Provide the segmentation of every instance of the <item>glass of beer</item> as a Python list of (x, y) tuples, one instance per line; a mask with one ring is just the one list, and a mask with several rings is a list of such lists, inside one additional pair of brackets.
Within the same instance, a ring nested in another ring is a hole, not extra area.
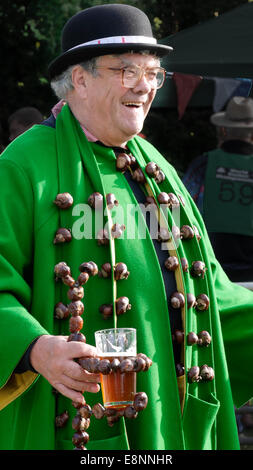
[[(132, 328), (112, 328), (95, 332), (95, 339), (98, 356), (102, 359), (107, 359), (111, 362), (115, 359), (120, 361), (130, 356), (136, 356), (136, 330)], [(122, 372), (116, 370), (107, 375), (101, 374), (101, 384), (103, 400), (105, 408), (113, 408), (122, 409), (129, 405), (133, 405), (134, 396), (136, 392), (136, 372)]]

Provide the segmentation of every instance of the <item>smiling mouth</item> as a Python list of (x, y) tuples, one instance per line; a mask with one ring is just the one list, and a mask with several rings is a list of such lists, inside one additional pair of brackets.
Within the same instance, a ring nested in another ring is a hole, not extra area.
[(144, 103), (140, 102), (134, 102), (130, 101), (128, 102), (124, 102), (123, 105), (127, 107), (134, 108), (140, 108), (142, 107)]

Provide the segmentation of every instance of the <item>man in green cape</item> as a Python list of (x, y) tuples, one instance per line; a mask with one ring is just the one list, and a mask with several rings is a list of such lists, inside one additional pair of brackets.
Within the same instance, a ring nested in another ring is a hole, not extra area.
[[(157, 43), (153, 37), (149, 21), (145, 14), (134, 7), (110, 4), (90, 8), (76, 14), (63, 28), (62, 53), (50, 66), (52, 86), (62, 101), (51, 117), (41, 125), (36, 125), (9, 145), (1, 157), (0, 238), (1, 381), (0, 398), (1, 449), (30, 449), (42, 450), (84, 448), (91, 450), (130, 449), (138, 450), (239, 449), (233, 404), (239, 406), (252, 396), (253, 382), (249, 371), (253, 356), (252, 293), (230, 282), (215, 258), (199, 212), (174, 170), (152, 145), (138, 136), (157, 90), (163, 83), (165, 74), (159, 59), (172, 48)], [(90, 415), (89, 440), (82, 420), (86, 402), (92, 408), (102, 402), (97, 371), (86, 371), (77, 361), (84, 356), (95, 357), (94, 331), (116, 326), (137, 328), (137, 350), (152, 359), (150, 370), (137, 373), (137, 390), (148, 394), (148, 406), (134, 419), (121, 418), (114, 423)], [(126, 265), (128, 275), (116, 278), (114, 273), (119, 262)], [(104, 277), (105, 265), (111, 267), (111, 275)], [(79, 306), (79, 316), (73, 314), (73, 303)], [(76, 412), (83, 427), (77, 425)], [(125, 307), (118, 309), (119, 298)], [(71, 442), (76, 429), (79, 436)]]

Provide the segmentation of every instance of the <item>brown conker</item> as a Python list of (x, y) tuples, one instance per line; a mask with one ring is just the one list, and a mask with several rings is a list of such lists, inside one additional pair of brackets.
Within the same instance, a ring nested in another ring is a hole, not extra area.
[(73, 198), (70, 193), (66, 192), (63, 193), (60, 193), (58, 194), (53, 202), (61, 209), (66, 209), (73, 205)]

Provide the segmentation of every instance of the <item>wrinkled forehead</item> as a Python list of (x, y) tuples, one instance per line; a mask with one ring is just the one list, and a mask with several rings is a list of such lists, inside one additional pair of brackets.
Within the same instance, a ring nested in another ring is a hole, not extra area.
[(119, 65), (119, 66), (124, 65), (130, 65), (132, 64), (145, 66), (152, 67), (160, 66), (160, 58), (153, 54), (148, 51), (143, 51), (137, 53), (133, 51), (127, 53), (121, 54), (117, 54), (101, 56), (97, 58), (97, 64), (102, 65), (111, 63)]

